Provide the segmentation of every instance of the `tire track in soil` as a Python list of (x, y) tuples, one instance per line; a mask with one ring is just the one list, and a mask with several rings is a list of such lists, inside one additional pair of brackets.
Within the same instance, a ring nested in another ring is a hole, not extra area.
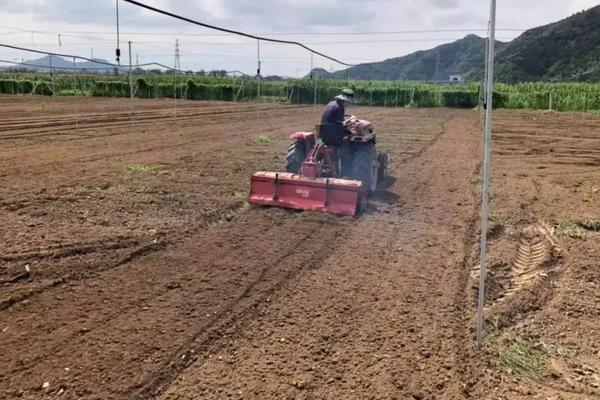
[[(61, 285), (96, 277), (101, 273), (116, 268), (133, 261), (149, 253), (162, 250), (171, 245), (175, 244), (176, 239), (166, 240), (162, 236), (160, 241), (142, 244), (142, 237), (128, 239), (124, 238), (119, 241), (101, 245), (102, 241), (94, 244), (73, 245), (58, 245), (42, 251), (25, 253), (5, 256), (0, 255), (0, 261), (29, 260), (40, 258), (50, 257), (54, 259), (71, 257), (78, 255), (92, 255), (101, 251), (114, 250), (128, 250), (127, 254), (123, 256), (117, 255), (115, 262), (104, 261), (102, 266), (97, 266), (91, 270), (69, 272), (53, 279), (49, 278), (38, 281), (31, 287), (0, 298), (0, 311), (5, 310), (16, 304), (30, 299), (35, 296), (50, 290), (55, 289)], [(201, 231), (217, 224), (222, 223), (224, 215), (220, 215), (204, 222), (187, 231), (188, 235), (196, 234)], [(230, 209), (227, 215), (232, 224), (238, 215), (246, 210), (240, 206), (235, 209)], [(33, 272), (29, 278), (33, 277), (37, 274)], [(21, 281), (14, 284), (21, 286)]]
[[(327, 261), (336, 247), (333, 243), (323, 244), (321, 237), (337, 236), (343, 241), (349, 229), (355, 231), (362, 221), (307, 214), (297, 214), (271, 210), (253, 209), (229, 222), (213, 226), (190, 237), (176, 237), (175, 243), (162, 251), (147, 254), (84, 280), (64, 283), (50, 292), (43, 293), (0, 314), (3, 341), (10, 350), (0, 361), (0, 380), (7, 383), (4, 389), (8, 397), (41, 398), (64, 389), (63, 398), (129, 398), (135, 393), (143, 395), (173, 378), (159, 376), (179, 355), (191, 359), (184, 351), (193, 337), (198, 339), (206, 324), (215, 324), (208, 345), (212, 352), (225, 346), (222, 331), (229, 336), (241, 334), (237, 328), (228, 333), (229, 319), (223, 315), (222, 309), (236, 309), (235, 301), (240, 298), (248, 310), (231, 318), (248, 326), (254, 323), (253, 315), (261, 317), (265, 309), (264, 298), (278, 294), (288, 287), (301, 288), (300, 280), (328, 267)], [(315, 258), (311, 265), (303, 265), (302, 260), (321, 245), (325, 259)], [(48, 394), (38, 390), (42, 379), (52, 383)], [(299, 249), (298, 238), (308, 235), (307, 244)], [(245, 297), (239, 297), (244, 288), (257, 282)], [(387, 223), (382, 213), (375, 226)], [(387, 195), (392, 204), (397, 187)], [(286, 250), (291, 254), (282, 261), (277, 261)], [(383, 204), (382, 211), (394, 209), (393, 205)], [(259, 278), (265, 266), (269, 266), (265, 277)], [(387, 235), (381, 243), (390, 243)], [(316, 229), (317, 234), (310, 234), (310, 229)], [(380, 212), (371, 214), (376, 219)]]
[[(585, 399), (598, 398), (598, 380), (588, 379), (598, 370), (598, 299), (597, 238), (589, 236), (573, 239), (563, 232), (554, 236), (549, 226), (544, 226), (544, 222), (560, 220), (577, 221), (597, 215), (598, 197), (591, 192), (598, 186), (598, 170), (587, 170), (575, 153), (591, 159), (594, 155), (588, 151), (599, 138), (593, 138), (599, 118), (581, 113), (561, 113), (551, 114), (513, 111), (499, 113), (495, 126), (498, 130), (492, 160), (494, 204), (495, 225), (503, 228), (491, 243), (488, 255), (490, 262), (488, 286), (492, 295), (488, 297), (488, 328), (491, 332), (483, 350), (470, 360), (470, 393), (472, 399)], [(542, 344), (548, 348), (548, 370), (534, 378), (512, 371), (498, 360), (498, 353), (505, 351), (514, 340), (519, 338), (537, 344)], [(587, 379), (581, 368), (591, 368)], [(540, 243), (541, 235), (546, 244)]]
[[(56, 373), (60, 368), (49, 368), (48, 353), (65, 365), (79, 364), (85, 376), (87, 368), (106, 369), (105, 375), (114, 375), (110, 381), (125, 385), (118, 388), (130, 394), (134, 384), (119, 375), (118, 361), (106, 366), (99, 359), (92, 359), (90, 364), (81, 361), (81, 350), (92, 344), (103, 347), (115, 341), (124, 341), (130, 344), (126, 348), (136, 348), (131, 344), (144, 344), (151, 343), (155, 335), (151, 325), (161, 324), (157, 321), (147, 323), (144, 328), (130, 327), (133, 332), (126, 335), (119, 335), (121, 323), (126, 325), (130, 313), (134, 317), (143, 304), (147, 304), (167, 321), (173, 319), (171, 314), (180, 310), (182, 305), (187, 303), (191, 306), (198, 301), (189, 302), (180, 296), (173, 296), (173, 290), (177, 290), (177, 285), (171, 290), (164, 291), (164, 285), (154, 286), (155, 296), (148, 302), (149, 294), (142, 290), (131, 290), (126, 283), (131, 279), (131, 269), (139, 269), (138, 264), (145, 264), (144, 270), (149, 268), (162, 260), (167, 261), (176, 254), (201, 254), (183, 245), (166, 253), (137, 259), (136, 265), (125, 265), (118, 271), (112, 270), (106, 273), (101, 273), (91, 282), (59, 288), (52, 296), (44, 295), (25, 305), (20, 305), (12, 312), (27, 318), (17, 318), (21, 323), (32, 317), (31, 322), (35, 325), (36, 315), (39, 311), (45, 314), (44, 332), (64, 331), (54, 339), (44, 339), (37, 334), (12, 342), (10, 335), (6, 343), (11, 347), (18, 348), (31, 356), (25, 356), (27, 362), (1, 369), (11, 376), (6, 378), (9, 382), (21, 374), (29, 375), (40, 369)], [(264, 219), (260, 209), (248, 216), (247, 224), (257, 224), (260, 228), (269, 232), (268, 237), (283, 250), (283, 254), (273, 253), (271, 261), (267, 265), (260, 268), (249, 266), (252, 270), (251, 276), (241, 285), (226, 284), (222, 293), (241, 293), (229, 299), (227, 295), (221, 302), (209, 301), (210, 304), (225, 304), (213, 318), (191, 318), (202, 322), (194, 329), (197, 333), (192, 340), (200, 340), (200, 344), (207, 345), (216, 333), (209, 329), (224, 318), (223, 324), (239, 315), (238, 307), (244, 310), (251, 308), (279, 287), (283, 281), (290, 279), (308, 263), (289, 262), (283, 267), (278, 264), (292, 256), (300, 249), (307, 251), (312, 248), (319, 248), (320, 254), (327, 254), (328, 243), (321, 243), (319, 247), (319, 237), (313, 234), (318, 230), (328, 233), (337, 232), (353, 220), (348, 219), (335, 224), (326, 224), (322, 218), (312, 221), (313, 216), (307, 215), (295, 217), (273, 227), (253, 221), (260, 219)], [(144, 374), (143, 378), (131, 371), (135, 378), (135, 386), (151, 388), (156, 376), (169, 370), (169, 365), (180, 356), (179, 349), (189, 348), (189, 314), (176, 321), (172, 321), (180, 330), (171, 331), (170, 340), (165, 341), (165, 334), (159, 335), (167, 348), (162, 355), (164, 359), (154, 361), (152, 370)], [(88, 309), (98, 316), (80, 330), (78, 324), (71, 323), (66, 326), (59, 323), (60, 319), (66, 317), (60, 311), (60, 299), (81, 295), (84, 299), (95, 298), (84, 292), (97, 292), (101, 304), (109, 300), (109, 306), (103, 305), (98, 309)], [(259, 255), (262, 251), (259, 247), (253, 253), (250, 246), (245, 246), (234, 241), (217, 254), (212, 254), (198, 266), (202, 269), (218, 262), (219, 258), (234, 258), (241, 261), (245, 255), (262, 262), (268, 261)], [(231, 223), (226, 226), (217, 228), (213, 235), (203, 234), (200, 238), (204, 244), (202, 247), (228, 242), (234, 235), (238, 240), (242, 234), (232, 235), (230, 230), (235, 228)], [(183, 269), (167, 278), (162, 276), (156, 277), (167, 285), (174, 281), (194, 282), (191, 272)], [(63, 379), (52, 377), (52, 382), (58, 382), (59, 387), (72, 389), (77, 387), (77, 379)], [(105, 282), (113, 282), (113, 287), (99, 291), (92, 289)], [(112, 297), (128, 297), (126, 309)], [(286, 238), (284, 233), (298, 230), (298, 235)], [(115, 275), (122, 276), (124, 283), (120, 284), (114, 279)], [(212, 314), (211, 306), (198, 315)], [(110, 385), (114, 389), (106, 388), (106, 393), (115, 393), (114, 385)], [(295, 219), (300, 219), (301, 228), (289, 227), (299, 223)], [(198, 339), (204, 333), (208, 333), (206, 339)], [(20, 326), (25, 331), (36, 332), (25, 327)], [(228, 316), (227, 312), (233, 310), (237, 312)], [(172, 324), (166, 324), (163, 328), (172, 328)], [(208, 293), (212, 291), (204, 289), (199, 292)], [(318, 256), (312, 260), (318, 265)], [(26, 309), (35, 314), (23, 313)], [(178, 340), (174, 340), (173, 335), (180, 336)], [(252, 236), (243, 240), (252, 241)], [(89, 387), (90, 381), (82, 386)], [(201, 279), (199, 285), (204, 286)], [(248, 305), (240, 306), (241, 302)], [(153, 263), (149, 258), (155, 258)], [(106, 296), (105, 291), (111, 294)]]
[(465, 323), (467, 308), (465, 289), (469, 274), (469, 262), (475, 235), (477, 204), (471, 190), (472, 175), (478, 166), (479, 131), (473, 122), (473, 114), (464, 113), (449, 122), (444, 133), (426, 150), (408, 162), (395, 167), (394, 176), (398, 178), (384, 197), (396, 197), (404, 203), (374, 204), (379, 211), (366, 214), (352, 226), (318, 270), (307, 272), (280, 290), (261, 316), (226, 338), (221, 348), (214, 349), (211, 357), (189, 367), (157, 398), (163, 400), (242, 398), (333, 398), (358, 399), (421, 398), (468, 398), (465, 388), (470, 372), (460, 363), (462, 354), (473, 351), (472, 333)]
[[(116, 262), (106, 261), (107, 265), (98, 268), (93, 271), (68, 273), (66, 276), (62, 276), (57, 279), (50, 279), (43, 283), (36, 286), (30, 290), (26, 288), (23, 292), (13, 294), (5, 298), (0, 301), (0, 309), (5, 309), (21, 301), (26, 300), (33, 296), (37, 295), (47, 289), (54, 289), (58, 286), (67, 282), (85, 279), (90, 276), (95, 276), (96, 272), (107, 270), (122, 264), (120, 255)], [(234, 128), (224, 134), (219, 130), (207, 133), (209, 137), (219, 137), (220, 141), (210, 140), (205, 147), (204, 151), (221, 151), (216, 149), (228, 148), (232, 141), (239, 141), (240, 132), (236, 132)], [(113, 157), (136, 153), (143, 151), (150, 152), (158, 149), (177, 148), (194, 143), (200, 140), (205, 140), (208, 138), (194, 137), (194, 140), (184, 143), (179, 143), (158, 147), (153, 147), (128, 153), (122, 153), (111, 155)], [(20, 204), (30, 203), (32, 198), (30, 194), (24, 199), (13, 199), (9, 201), (3, 201), (3, 205), (18, 209)], [(107, 160), (107, 157), (97, 157), (93, 158), (87, 157), (82, 158), (70, 159), (71, 162), (75, 161), (83, 163), (98, 160)], [(190, 233), (197, 232), (198, 229), (203, 229), (214, 222), (209, 220), (196, 226)], [(158, 250), (163, 248), (166, 243), (164, 243), (159, 246), (151, 245), (141, 247), (146, 250), (147, 246), (152, 252), (154, 247)], [(64, 160), (60, 160), (52, 163), (39, 163), (36, 165), (46, 167), (51, 164), (64, 164)], [(66, 200), (63, 196), (52, 196), (47, 199), (59, 202)], [(169, 241), (172, 242), (177, 241), (177, 238)]]
[[(344, 229), (334, 225), (325, 227), (325, 220), (318, 222), (307, 234), (299, 239), (297, 244), (282, 255), (271, 264), (264, 267), (257, 278), (246, 287), (236, 300), (222, 312), (230, 314), (219, 318), (215, 318), (201, 331), (196, 332), (189, 342), (185, 343), (177, 349), (169, 363), (157, 374), (148, 378), (135, 393), (134, 398), (146, 399), (160, 395), (177, 377), (183, 371), (193, 365), (197, 365), (208, 359), (211, 352), (223, 346), (223, 342), (234, 336), (249, 323), (251, 319), (256, 317), (261, 311), (257, 309), (261, 303), (270, 302), (273, 295), (284, 286), (290, 283), (297, 276), (301, 275), (308, 267), (312, 270), (320, 268), (321, 263), (333, 250), (332, 244), (318, 239), (316, 244), (308, 240), (317, 233), (322, 234), (338, 234)], [(290, 269), (274, 279), (268, 276), (276, 266), (299, 253), (307, 254), (313, 252), (311, 256), (305, 256), (295, 269)], [(256, 290), (257, 287), (267, 282), (267, 288), (263, 290)], [(336, 226), (332, 231), (331, 226)]]
[[(291, 276), (289, 276), (276, 282), (271, 290), (262, 295), (249, 306), (244, 307), (241, 312), (237, 312), (225, 321), (221, 321), (220, 325), (231, 324), (225, 335), (214, 332), (200, 332), (194, 337), (193, 344), (186, 344), (187, 348), (182, 348), (176, 354), (173, 361), (169, 364), (170, 368), (148, 382), (138, 391), (136, 397), (140, 399), (155, 398), (159, 396), (172, 385), (179, 375), (189, 368), (201, 368), (202, 364), (209, 360), (211, 353), (223, 346), (227, 346), (226, 342), (237, 336), (260, 311), (253, 309), (268, 296), (277, 296), (276, 292), (287, 287), (294, 287), (295, 283)], [(328, 257), (335, 247), (330, 244), (326, 244), (316, 249), (309, 248), (314, 256), (310, 256), (301, 249), (293, 249), (293, 252), (286, 253), (278, 262), (282, 262), (287, 258), (300, 253), (304, 260), (301, 265), (301, 269), (291, 274), (300, 278), (307, 272), (306, 267), (310, 265), (310, 271), (320, 268), (322, 262)], [(408, 156), (403, 162), (419, 157), (422, 153), (435, 144), (445, 131), (445, 124), (439, 133), (429, 140), (429, 143), (423, 146), (416, 152), (407, 153), (399, 152)], [(381, 205), (381, 200), (386, 198), (385, 193), (379, 192), (373, 201)], [(389, 235), (386, 241), (386, 247), (392, 246), (396, 235)], [(379, 213), (371, 203), (370, 212)], [(324, 238), (330, 232), (324, 231), (319, 232)], [(262, 275), (255, 283), (263, 280), (269, 281)], [(246, 290), (242, 297), (246, 297), (250, 291)], [(330, 215), (330, 220), (338, 218)], [(205, 352), (203, 355), (198, 355), (199, 351)], [(340, 232), (333, 232), (337, 237)], [(322, 251), (326, 248), (330, 250), (328, 252)], [(314, 232), (311, 232), (302, 242)], [(325, 222), (321, 222), (321, 229)], [(179, 357), (183, 353), (185, 357)], [(384, 208), (389, 205), (383, 204)], [(397, 226), (394, 231), (398, 231)], [(275, 300), (271, 298), (269, 302)]]
[[(29, 301), (34, 297), (43, 293), (56, 289), (62, 285), (68, 284), (98, 276), (101, 273), (119, 267), (145, 255), (165, 248), (169, 244), (165, 242), (159, 243), (152, 243), (140, 246), (128, 252), (124, 257), (120, 257), (116, 262), (100, 267), (96, 267), (94, 270), (81, 272), (79, 271), (66, 273), (57, 278), (49, 278), (37, 281), (33, 285), (4, 297), (0, 298), (0, 311), (4, 311), (17, 304), (25, 301)], [(14, 286), (22, 284), (16, 281)], [(108, 247), (102, 250), (107, 250), (112, 248)], [(30, 275), (35, 277), (35, 272)], [(92, 252), (82, 253), (89, 254)], [(107, 264), (106, 260), (103, 264)]]
[[(44, 279), (36, 282), (33, 288), (27, 288), (19, 289), (24, 285), (19, 284), (17, 293), (13, 293), (6, 297), (1, 302), (1, 309), (5, 309), (21, 301), (26, 300), (48, 289), (54, 289), (58, 286), (65, 283), (84, 279), (95, 276), (97, 272), (107, 270), (119, 266), (123, 263), (122, 256), (116, 254), (116, 257), (104, 257), (109, 259), (103, 262), (103, 266), (91, 271), (83, 271), (70, 272), (65, 275), (58, 278)], [(221, 141), (211, 140), (208, 144), (208, 148), (203, 150), (209, 151), (212, 148), (219, 148), (231, 146), (231, 140), (239, 141), (240, 132), (237, 132), (233, 129), (225, 135), (220, 135), (220, 131), (210, 132), (210, 137), (220, 137)], [(29, 195), (23, 200), (14, 199), (4, 203), (11, 208), (20, 208), (19, 204), (32, 202), (31, 194), (27, 194)], [(196, 228), (186, 234), (194, 233), (198, 229), (202, 229), (211, 224), (211, 221), (206, 221), (206, 224), (202, 223), (198, 225), (195, 221)], [(163, 248), (164, 243), (159, 246), (151, 245), (142, 247), (143, 251)], [(64, 196), (51, 196), (50, 200), (60, 202), (65, 200)], [(183, 143), (177, 143), (171, 147), (181, 147)], [(42, 163), (38, 163), (38, 168), (49, 165)], [(64, 160), (55, 162), (55, 164), (64, 164)], [(90, 158), (83, 160), (78, 160), (81, 162), (89, 162)], [(75, 253), (84, 251), (81, 249), (74, 249)], [(156, 149), (152, 148), (144, 151), (153, 151)], [(97, 159), (105, 160), (105, 157), (98, 157)], [(133, 250), (133, 254), (137, 254), (138, 250)], [(195, 138), (196, 141), (205, 139), (199, 138)], [(117, 258), (116, 262), (112, 262), (114, 258)], [(38, 276), (37, 279), (42, 278)]]

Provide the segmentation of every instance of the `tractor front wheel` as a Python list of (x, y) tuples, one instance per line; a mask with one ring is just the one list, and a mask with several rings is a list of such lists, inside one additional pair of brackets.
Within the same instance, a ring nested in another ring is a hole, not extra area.
[(366, 143), (356, 147), (353, 159), (353, 178), (362, 182), (369, 195), (377, 189), (379, 164), (377, 153), (374, 144)]
[(306, 152), (305, 147), (303, 142), (299, 140), (295, 140), (295, 141), (291, 143), (286, 156), (286, 161), (285, 168), (287, 172), (296, 173), (300, 170), (300, 168), (306, 157)]

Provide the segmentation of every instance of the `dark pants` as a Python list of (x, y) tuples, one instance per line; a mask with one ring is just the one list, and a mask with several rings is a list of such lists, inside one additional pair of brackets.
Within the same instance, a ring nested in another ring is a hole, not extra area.
[(352, 153), (351, 144), (349, 140), (344, 140), (339, 152), (341, 159), (341, 175), (348, 177), (352, 176), (352, 158), (353, 160)]

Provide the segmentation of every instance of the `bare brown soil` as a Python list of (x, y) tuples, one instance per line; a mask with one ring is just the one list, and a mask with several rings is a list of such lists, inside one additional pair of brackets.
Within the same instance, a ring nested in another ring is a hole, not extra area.
[[(501, 112), (497, 113), (495, 129), (491, 218), (493, 232), (490, 253), (488, 320), (488, 367), (479, 369), (480, 379), (474, 398), (539, 399), (592, 399), (600, 396), (600, 234), (594, 227), (600, 219), (600, 121), (596, 115), (534, 112)], [(544, 369), (534, 376), (525, 376), (516, 372), (508, 373), (513, 365), (505, 365), (498, 356), (511, 347), (515, 340), (525, 340), (546, 353)]]
[[(486, 346), (482, 352), (475, 351), (474, 332), (478, 222), (477, 176), (481, 151), (479, 114), (471, 110), (358, 108), (351, 111), (375, 123), (381, 148), (390, 152), (392, 177), (372, 200), (366, 213), (356, 218), (248, 206), (244, 201), (252, 171), (281, 169), (289, 132), (311, 129), (320, 112), (311, 107), (156, 100), (39, 98), (0, 96), (0, 398), (171, 399), (282, 398), (405, 399), (590, 398), (597, 396), (599, 325), (598, 234), (592, 228), (599, 218), (600, 159), (596, 117), (585, 115), (502, 112), (497, 115), (494, 166)], [(546, 363), (541, 373), (527, 377), (503, 363), (499, 355), (517, 338), (545, 347)], [(259, 135), (271, 136), (271, 142), (259, 144)]]

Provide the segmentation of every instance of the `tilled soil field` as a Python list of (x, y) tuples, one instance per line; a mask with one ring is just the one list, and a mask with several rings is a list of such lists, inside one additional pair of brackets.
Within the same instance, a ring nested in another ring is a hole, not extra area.
[(479, 114), (471, 110), (359, 108), (350, 111), (375, 123), (379, 147), (390, 152), (392, 176), (374, 197), (364, 215), (354, 218), (249, 206), (244, 201), (252, 171), (281, 169), (289, 132), (312, 129), (320, 110), (287, 105), (149, 100), (0, 97), (0, 398), (137, 399), (270, 399), (481, 399), (522, 398), (587, 399), (598, 395), (599, 356), (598, 219), (600, 182), (597, 117), (589, 115), (500, 112), (496, 117), (486, 344), (481, 352), (475, 349), (473, 328), (477, 278), (478, 204), (481, 124)]

